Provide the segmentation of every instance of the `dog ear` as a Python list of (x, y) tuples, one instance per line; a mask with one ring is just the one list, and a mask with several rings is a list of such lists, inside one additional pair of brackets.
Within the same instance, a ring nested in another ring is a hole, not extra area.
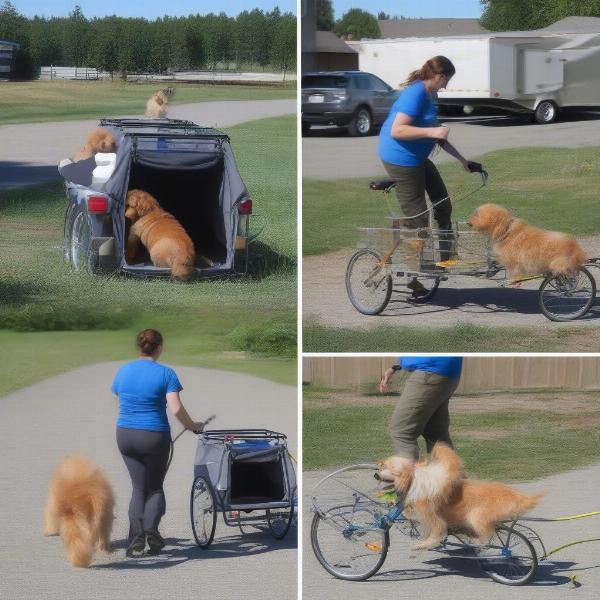
[(410, 489), (414, 478), (414, 473), (413, 469), (405, 469), (405, 470), (395, 475), (394, 484), (396, 491), (403, 495), (406, 495)]
[(137, 204), (136, 208), (140, 218), (148, 214), (158, 207), (158, 203), (153, 196), (145, 192), (141, 191), (137, 195)]

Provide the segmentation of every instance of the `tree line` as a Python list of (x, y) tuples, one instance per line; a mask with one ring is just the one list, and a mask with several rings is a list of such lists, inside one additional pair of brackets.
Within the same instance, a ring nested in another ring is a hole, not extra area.
[[(358, 40), (362, 38), (380, 38), (381, 34), (377, 20), (370, 12), (355, 8), (349, 9), (339, 20), (335, 21), (332, 0), (316, 0), (317, 29), (323, 31), (332, 31), (341, 37)], [(385, 13), (380, 13), (380, 15), (385, 15)]]
[(142, 18), (126, 18), (115, 16), (87, 19), (77, 4), (68, 17), (38, 17), (28, 18), (20, 14), (10, 0), (4, 0), (0, 10), (0, 39), (17, 42), (21, 47), (16, 57), (15, 74), (21, 78), (33, 77), (40, 67), (49, 65), (62, 66), (91, 67), (124, 77), (129, 73), (167, 73), (171, 71), (192, 69), (271, 68), (285, 72), (296, 67), (296, 16), (290, 12), (283, 13), (276, 7), (271, 13), (257, 9), (241, 12), (235, 17), (229, 17), (225, 13), (176, 17), (165, 16), (152, 21)]

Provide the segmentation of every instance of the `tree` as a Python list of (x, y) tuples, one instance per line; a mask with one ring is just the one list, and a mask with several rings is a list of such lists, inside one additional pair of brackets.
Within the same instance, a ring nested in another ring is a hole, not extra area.
[(16, 53), (14, 65), (14, 74), (20, 78), (29, 78), (33, 73), (34, 68), (29, 49), (29, 32), (30, 24), (26, 17), (20, 14), (12, 2), (5, 0), (0, 8), (0, 39), (17, 43), (21, 46)]
[(381, 10), (378, 14), (377, 19), (380, 20), (389, 20), (391, 19), (391, 15), (386, 13), (382, 11)]
[(363, 38), (381, 38), (381, 33), (377, 21), (373, 15), (360, 9), (351, 9), (335, 24), (335, 31), (339, 36), (343, 36), (349, 39), (359, 40)]
[(273, 67), (282, 71), (284, 81), (288, 71), (296, 66), (296, 17), (291, 13), (285, 13), (282, 18), (278, 21), (273, 37), (271, 49), (271, 63)]
[(335, 23), (334, 17), (334, 13), (331, 0), (316, 0), (316, 8), (317, 30), (322, 31), (332, 31)]
[(600, 0), (481, 0), (483, 11), (480, 21), (483, 27), (492, 31), (525, 30), (543, 28), (557, 21), (569, 16), (593, 16), (600, 17)]

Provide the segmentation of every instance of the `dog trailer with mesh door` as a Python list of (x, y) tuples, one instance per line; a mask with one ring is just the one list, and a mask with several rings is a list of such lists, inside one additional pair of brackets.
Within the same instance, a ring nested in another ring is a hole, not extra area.
[(296, 476), (287, 445), (287, 439), (284, 434), (262, 429), (240, 429), (236, 430), (217, 430), (205, 431), (199, 436), (194, 467), (194, 480), (191, 491), (190, 510), (193, 534), (198, 545), (204, 549), (209, 547), (214, 537), (218, 512), (222, 514), (226, 525), (239, 526), (242, 531), (244, 526), (262, 527), (266, 525), (274, 538), (281, 539), (286, 535), (293, 520), (296, 500)]
[(229, 136), (218, 130), (199, 126), (189, 121), (166, 119), (104, 119), (98, 124), (114, 136), (117, 146), (115, 154), (99, 154), (77, 162), (62, 161), (59, 170), (66, 181), (66, 190), (69, 203), (65, 216), (64, 239), (64, 256), (74, 269), (91, 273), (120, 271), (135, 275), (154, 276), (170, 276), (170, 269), (153, 265), (145, 249), (128, 261), (125, 253), (129, 224), (125, 216), (127, 192), (134, 189), (144, 190), (156, 198), (161, 208), (175, 216), (193, 241), (196, 253), (194, 276), (211, 276), (236, 272), (246, 272), (248, 264), (248, 247), (253, 238), (250, 232), (252, 201), (237, 168)]

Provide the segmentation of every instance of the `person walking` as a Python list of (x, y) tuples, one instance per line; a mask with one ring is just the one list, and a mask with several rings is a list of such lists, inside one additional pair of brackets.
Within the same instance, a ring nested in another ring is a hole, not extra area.
[(395, 372), (401, 370), (409, 371), (409, 375), (391, 418), (389, 428), (396, 455), (416, 460), (419, 458), (418, 438), (423, 435), (429, 453), (437, 441), (442, 441), (453, 447), (449, 431), (449, 401), (459, 384), (462, 368), (462, 357), (404, 357), (399, 359), (397, 364), (387, 369), (382, 376), (379, 386), (380, 393), (385, 393)]
[(132, 493), (128, 511), (130, 524), (129, 541), (126, 555), (130, 557), (143, 555), (148, 545), (148, 554), (154, 555), (159, 554), (165, 543), (159, 532), (159, 523), (167, 508), (163, 487), (170, 452), (171, 436), (166, 410), (167, 405), (172, 413), (186, 429), (196, 432), (202, 431), (204, 423), (192, 421), (178, 394), (183, 388), (174, 370), (157, 362), (163, 350), (163, 336), (155, 329), (145, 329), (136, 336), (136, 344), (139, 354), (138, 359), (122, 366), (116, 375), (110, 390), (118, 397), (119, 409), (116, 432), (116, 441), (131, 479)]

